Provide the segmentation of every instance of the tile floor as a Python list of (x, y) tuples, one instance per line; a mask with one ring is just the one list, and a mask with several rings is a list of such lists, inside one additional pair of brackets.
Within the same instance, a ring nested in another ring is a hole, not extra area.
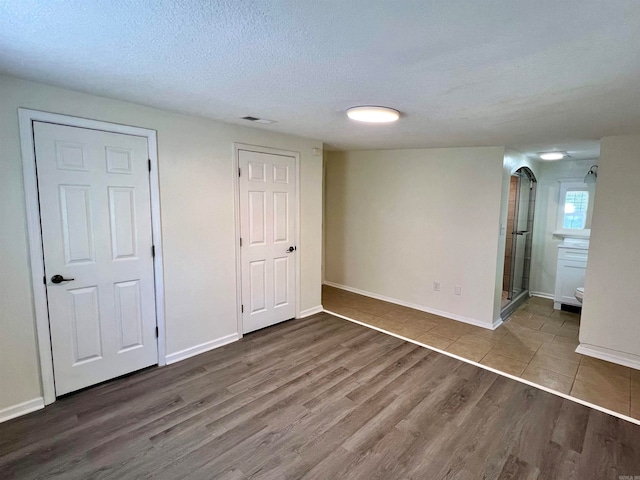
[(508, 304), (510, 300), (508, 298), (508, 292), (503, 290), (502, 292), (501, 303), (501, 308), (503, 308)]
[(579, 314), (554, 310), (552, 301), (534, 296), (515, 312), (497, 329), (493, 331), (401, 306), (377, 300), (324, 285), (322, 300), (325, 309), (403, 336), (533, 382), (640, 420), (640, 371), (575, 353), (578, 344)]

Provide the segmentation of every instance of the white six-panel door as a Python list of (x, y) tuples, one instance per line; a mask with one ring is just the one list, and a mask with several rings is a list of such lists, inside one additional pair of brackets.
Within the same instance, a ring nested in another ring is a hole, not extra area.
[(240, 213), (242, 246), (241, 250), (243, 322), (243, 334), (296, 317), (295, 292), (297, 248), (295, 243), (296, 195), (296, 162), (294, 157), (243, 150), (238, 150), (240, 173)]
[[(38, 122), (33, 122), (46, 282), (56, 395), (60, 395), (158, 363), (152, 245), (147, 138)], [(51, 281), (55, 274), (66, 279), (58, 283)]]

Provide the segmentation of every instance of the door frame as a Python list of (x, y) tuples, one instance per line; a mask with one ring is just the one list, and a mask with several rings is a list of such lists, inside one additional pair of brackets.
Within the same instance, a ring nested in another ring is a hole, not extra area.
[(294, 201), (296, 207), (295, 220), (294, 239), (297, 250), (295, 273), (295, 290), (294, 294), (295, 304), (295, 318), (300, 317), (300, 282), (301, 276), (300, 245), (301, 231), (300, 218), (300, 153), (298, 152), (235, 142), (233, 146), (233, 168), (232, 172), (234, 193), (235, 244), (236, 258), (236, 280), (237, 320), (238, 338), (243, 338), (242, 287), (242, 254), (240, 244), (241, 232), (240, 209), (239, 152), (242, 150), (260, 153), (292, 157), (295, 159), (295, 165), (296, 169), (295, 180), (296, 191)]
[(144, 137), (147, 141), (149, 159), (151, 164), (150, 187), (152, 237), (155, 248), (154, 267), (156, 322), (158, 329), (158, 366), (166, 365), (166, 358), (163, 265), (157, 144), (157, 134), (154, 130), (22, 108), (18, 111), (23, 171), (31, 277), (42, 390), (45, 405), (51, 404), (56, 400), (46, 287), (42, 280), (45, 274), (37, 179), (33, 125), (34, 121)]

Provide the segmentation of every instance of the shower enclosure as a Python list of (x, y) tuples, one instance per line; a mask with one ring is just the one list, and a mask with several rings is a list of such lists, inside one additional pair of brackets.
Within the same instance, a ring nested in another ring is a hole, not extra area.
[(512, 175), (510, 185), (508, 214), (507, 219), (507, 235), (505, 253), (505, 266), (503, 282), (503, 298), (501, 316), (505, 318), (518, 308), (529, 296), (529, 286), (532, 245), (532, 235), (535, 205), (536, 189), (536, 180), (532, 171), (523, 166)]

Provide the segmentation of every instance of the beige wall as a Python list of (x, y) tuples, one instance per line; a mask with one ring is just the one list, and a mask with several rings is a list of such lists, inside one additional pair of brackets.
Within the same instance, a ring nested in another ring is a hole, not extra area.
[(17, 108), (22, 107), (153, 129), (158, 131), (160, 185), (165, 277), (165, 297), (167, 332), (167, 353), (171, 354), (236, 332), (236, 287), (232, 150), (233, 141), (300, 152), (301, 162), (301, 311), (321, 305), (322, 177), (322, 156), (312, 156), (312, 148), (322, 148), (321, 142), (210, 121), (0, 76), (0, 271), (7, 279), (0, 290), (0, 387), (0, 410), (41, 396), (30, 277)]
[[(504, 151), (502, 147), (378, 151), (332, 152), (326, 156), (326, 185), (325, 280), (442, 312), (453, 318), (462, 318), (491, 326), (494, 317), (494, 300), (501, 200), (502, 170)], [(433, 292), (433, 281), (441, 282), (441, 292)], [(454, 285), (462, 285), (462, 296), (454, 295)]]
[(640, 369), (640, 317), (637, 298), (640, 290), (640, 239), (640, 135), (603, 138), (601, 145), (601, 162), (598, 175), (585, 287), (585, 296), (581, 321), (580, 342), (621, 357), (631, 358)]
[[(561, 237), (553, 236), (556, 227), (560, 189), (559, 179), (583, 179), (591, 166), (600, 163), (596, 158), (589, 160), (565, 160), (549, 162), (538, 162), (536, 206), (534, 225), (530, 291), (535, 294), (554, 296), (557, 264), (557, 245), (563, 241)], [(590, 190), (590, 210), (596, 189), (594, 185)], [(588, 227), (590, 222), (588, 218)]]

